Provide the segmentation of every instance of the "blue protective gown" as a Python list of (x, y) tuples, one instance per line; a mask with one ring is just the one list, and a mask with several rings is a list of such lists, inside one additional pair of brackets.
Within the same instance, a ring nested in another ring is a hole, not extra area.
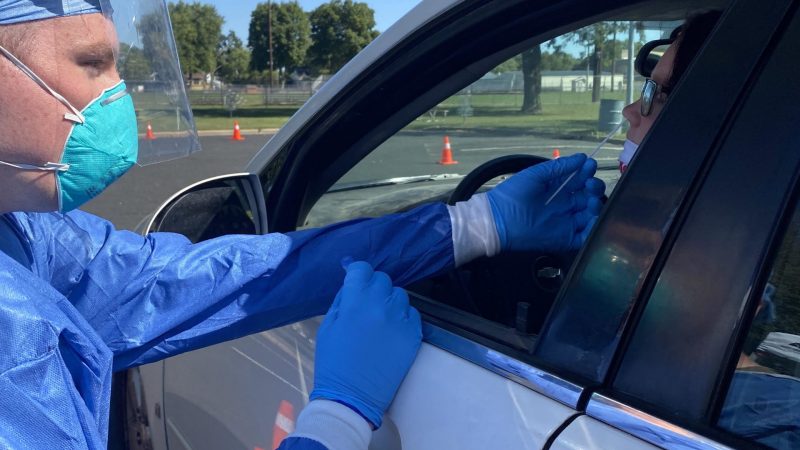
[(734, 375), (719, 421), (719, 426), (740, 436), (776, 449), (787, 450), (800, 448), (800, 379), (783, 375), (757, 372), (737, 371)]
[(295, 437), (287, 437), (276, 450), (329, 450), (327, 447), (315, 440), (309, 438)]
[(325, 228), (262, 236), (226, 236), (194, 245), (178, 234), (154, 233), (144, 237), (131, 232), (116, 231), (109, 222), (82, 212), (63, 214), (14, 213), (0, 217), (7, 225), (0, 228), (0, 302), (0, 411), (0, 448), (106, 449), (112, 371), (124, 369), (325, 313), (344, 278), (341, 261), (345, 257), (368, 261), (402, 286), (454, 266), (450, 218), (445, 205), (433, 204), (402, 214), (333, 225)]

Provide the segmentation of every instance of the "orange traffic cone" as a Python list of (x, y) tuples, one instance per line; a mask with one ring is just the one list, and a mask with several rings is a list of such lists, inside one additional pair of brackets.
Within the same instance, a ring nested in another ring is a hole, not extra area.
[(153, 132), (151, 122), (148, 121), (146, 131), (146, 139), (149, 140), (155, 140), (156, 138)]
[(448, 136), (444, 136), (444, 145), (442, 151), (440, 160), (437, 164), (446, 165), (451, 165), (458, 164), (458, 161), (453, 160), (452, 150)]
[(294, 410), (293, 405), (284, 399), (280, 404), (278, 412), (276, 416), (273, 432), (273, 450), (277, 449), (285, 438), (295, 430), (295, 423)]
[(233, 135), (231, 139), (237, 141), (244, 141), (245, 139), (246, 138), (241, 135), (240, 127), (238, 121), (234, 121), (234, 126)]
[(552, 155), (552, 159), (556, 159), (560, 158), (560, 152), (558, 148), (556, 148), (555, 150), (554, 148)]

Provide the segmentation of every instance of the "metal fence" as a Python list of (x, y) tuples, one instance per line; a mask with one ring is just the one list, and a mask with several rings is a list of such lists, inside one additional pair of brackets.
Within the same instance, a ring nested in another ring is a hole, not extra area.
[(267, 87), (253, 86), (230, 86), (217, 90), (189, 90), (189, 98), (192, 106), (207, 106), (228, 107), (234, 105), (238, 107), (247, 106), (294, 105), (302, 105), (312, 96), (315, 91), (310, 89), (280, 88), (271, 89)]
[(219, 88), (211, 89), (192, 87), (189, 91), (189, 99), (193, 106), (213, 106), (226, 108), (247, 106), (251, 107), (260, 106), (283, 105), (302, 105), (331, 77), (321, 76), (311, 80), (301, 81), (285, 86), (271, 88), (267, 85), (248, 84), (244, 85), (226, 85)]

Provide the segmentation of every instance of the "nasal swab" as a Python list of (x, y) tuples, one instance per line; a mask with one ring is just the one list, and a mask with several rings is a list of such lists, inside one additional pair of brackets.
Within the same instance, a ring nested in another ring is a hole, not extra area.
[[(593, 158), (599, 151), (602, 147), (622, 126), (623, 122), (622, 121), (616, 125), (612, 131), (600, 142), (596, 148), (587, 158)], [(550, 197), (545, 203), (545, 206), (549, 204), (564, 188), (568, 183), (580, 170), (580, 168), (572, 173), (559, 187)]]

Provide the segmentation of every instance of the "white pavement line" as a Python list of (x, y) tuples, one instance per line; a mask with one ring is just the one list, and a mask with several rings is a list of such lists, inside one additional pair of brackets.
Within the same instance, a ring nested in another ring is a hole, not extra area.
[[(285, 355), (277, 351), (277, 350), (263, 342), (255, 335), (250, 335), (249, 337), (258, 344), (279, 358), (283, 361), (288, 365), (292, 365), (294, 362), (289, 358)], [(263, 333), (269, 333), (268, 331)]]
[(301, 356), (299, 351), (299, 347), (295, 339), (295, 348), (297, 363), (298, 371), (300, 379), (301, 388), (303, 393), (303, 399), (305, 404), (309, 403), (308, 402), (308, 390), (307, 385), (303, 371), (303, 366)]
[[(494, 147), (464, 148), (455, 150), (462, 152), (473, 152), (494, 151), (503, 150), (520, 149), (535, 150), (548, 149), (563, 148), (568, 150), (571, 149), (597, 148), (595, 145), (576, 145), (568, 144), (566, 145), (534, 145), (514, 146)], [(604, 148), (613, 149), (622, 149), (622, 147), (611, 146), (607, 146)]]
[(174, 423), (168, 418), (166, 420), (167, 424), (178, 438), (185, 449), (190, 450), (192, 448), (186, 439), (182, 434)]
[(269, 373), (283, 382), (288, 385), (299, 393), (305, 395), (303, 391), (268, 368), (264, 366), (246, 354), (235, 347), (231, 346), (231, 348), (245, 358), (265, 371)]

